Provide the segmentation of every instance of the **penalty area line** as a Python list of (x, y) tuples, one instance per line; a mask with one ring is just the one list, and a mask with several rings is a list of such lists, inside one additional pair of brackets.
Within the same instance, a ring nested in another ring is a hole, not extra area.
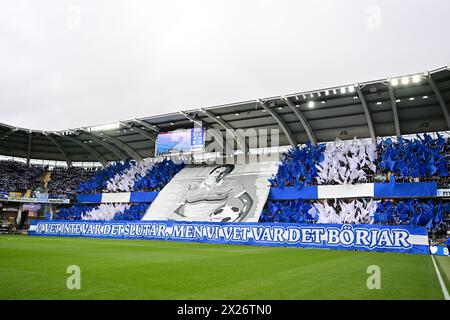
[(442, 278), (441, 274), (435, 261), (433, 254), (431, 254), (431, 257), (436, 271), (437, 277), (439, 281), (443, 295), (445, 300), (450, 300), (450, 297), (444, 282)]

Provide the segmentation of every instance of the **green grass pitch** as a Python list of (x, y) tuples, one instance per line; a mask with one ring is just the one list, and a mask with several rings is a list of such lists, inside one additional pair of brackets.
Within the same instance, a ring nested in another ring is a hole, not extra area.
[[(39, 237), (0, 235), (0, 299), (444, 299), (430, 256), (392, 253), (381, 253), (228, 245), (138, 240)], [(66, 270), (69, 265), (78, 265), (81, 269), (81, 290), (69, 290), (66, 286), (67, 275)], [(369, 265), (378, 265), (381, 269), (381, 290), (367, 290), (366, 282), (370, 275), (366, 272)], [(450, 272), (450, 258), (440, 256), (437, 262), (448, 287)]]

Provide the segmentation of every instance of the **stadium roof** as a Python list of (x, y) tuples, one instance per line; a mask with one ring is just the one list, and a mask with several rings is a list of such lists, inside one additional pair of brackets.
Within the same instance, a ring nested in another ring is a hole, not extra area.
[(77, 128), (61, 131), (30, 130), (0, 123), (0, 154), (31, 159), (41, 159), (71, 162), (106, 162), (133, 158), (137, 160), (154, 156), (156, 135), (160, 132), (193, 127), (193, 121), (201, 121), (206, 129), (239, 129), (260, 128), (280, 130), (280, 146), (301, 144), (311, 141), (315, 143), (331, 141), (338, 137), (342, 139), (361, 138), (371, 138), (450, 130), (450, 65), (432, 71), (360, 83), (354, 83), (335, 87), (235, 103), (123, 121), (114, 124), (85, 128)]

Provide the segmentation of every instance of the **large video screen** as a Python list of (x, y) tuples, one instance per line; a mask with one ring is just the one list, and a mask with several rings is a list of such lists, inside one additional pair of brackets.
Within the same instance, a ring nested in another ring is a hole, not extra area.
[(158, 135), (156, 145), (156, 156), (176, 154), (183, 154), (197, 152), (204, 152), (204, 128), (193, 128), (191, 129), (186, 129), (167, 132), (160, 132)]

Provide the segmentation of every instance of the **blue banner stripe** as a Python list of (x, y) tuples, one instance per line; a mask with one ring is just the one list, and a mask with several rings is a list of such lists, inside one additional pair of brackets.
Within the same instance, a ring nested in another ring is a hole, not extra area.
[(286, 187), (282, 189), (278, 188), (271, 188), (269, 195), (269, 200), (285, 200), (304, 199), (308, 200), (309, 199), (313, 200), (318, 198), (318, 186), (305, 186), (302, 188), (290, 187)]
[(33, 220), (28, 234), (35, 236), (57, 236), (114, 238), (158, 240), (180, 241), (267, 246), (277, 246), (307, 248), (316, 248), (342, 250), (354, 250), (429, 254), (427, 231), (425, 227), (362, 225), (299, 224), (271, 223), (228, 223), (156, 221), (133, 221), (121, 222), (97, 221), (93, 222), (81, 221), (51, 221)]
[[(378, 198), (384, 198), (403, 197), (407, 198), (424, 197), (435, 197), (437, 194), (437, 182), (418, 182), (416, 183), (397, 183), (393, 184), (385, 183), (374, 183), (374, 193), (373, 197)], [(318, 199), (318, 189), (322, 186), (303, 186), (302, 188), (290, 187), (284, 187), (283, 189), (272, 187), (269, 194), (269, 200), (277, 201), (284, 200), (293, 200), (297, 199), (314, 200)], [(153, 202), (156, 198), (159, 192), (155, 191), (153, 192), (132, 192), (128, 202)], [(102, 194), (78, 194), (76, 200), (78, 203), (102, 203)], [(359, 197), (356, 193), (354, 196)]]
[(101, 203), (102, 195), (103, 194), (78, 194), (76, 198), (76, 202), (83, 203)]
[(158, 191), (153, 191), (155, 192), (132, 192), (130, 198), (130, 202), (153, 202), (156, 198), (159, 193)]
[[(380, 198), (384, 198), (403, 197), (407, 198), (428, 197), (433, 197), (437, 196), (437, 182), (418, 182), (416, 183), (397, 183), (393, 184), (385, 183), (374, 183), (374, 193), (371, 197)], [(294, 200), (298, 199), (313, 200), (318, 199), (318, 189), (326, 186), (304, 186), (303, 188), (289, 187), (284, 187), (283, 189), (277, 188), (271, 188), (269, 196), (269, 200), (277, 201), (284, 200)], [(354, 197), (359, 197), (360, 195), (354, 193)]]
[(375, 183), (374, 190), (374, 196), (378, 198), (406, 197), (435, 197), (437, 194), (437, 182), (418, 182), (414, 183), (397, 183), (393, 184), (387, 183)]

